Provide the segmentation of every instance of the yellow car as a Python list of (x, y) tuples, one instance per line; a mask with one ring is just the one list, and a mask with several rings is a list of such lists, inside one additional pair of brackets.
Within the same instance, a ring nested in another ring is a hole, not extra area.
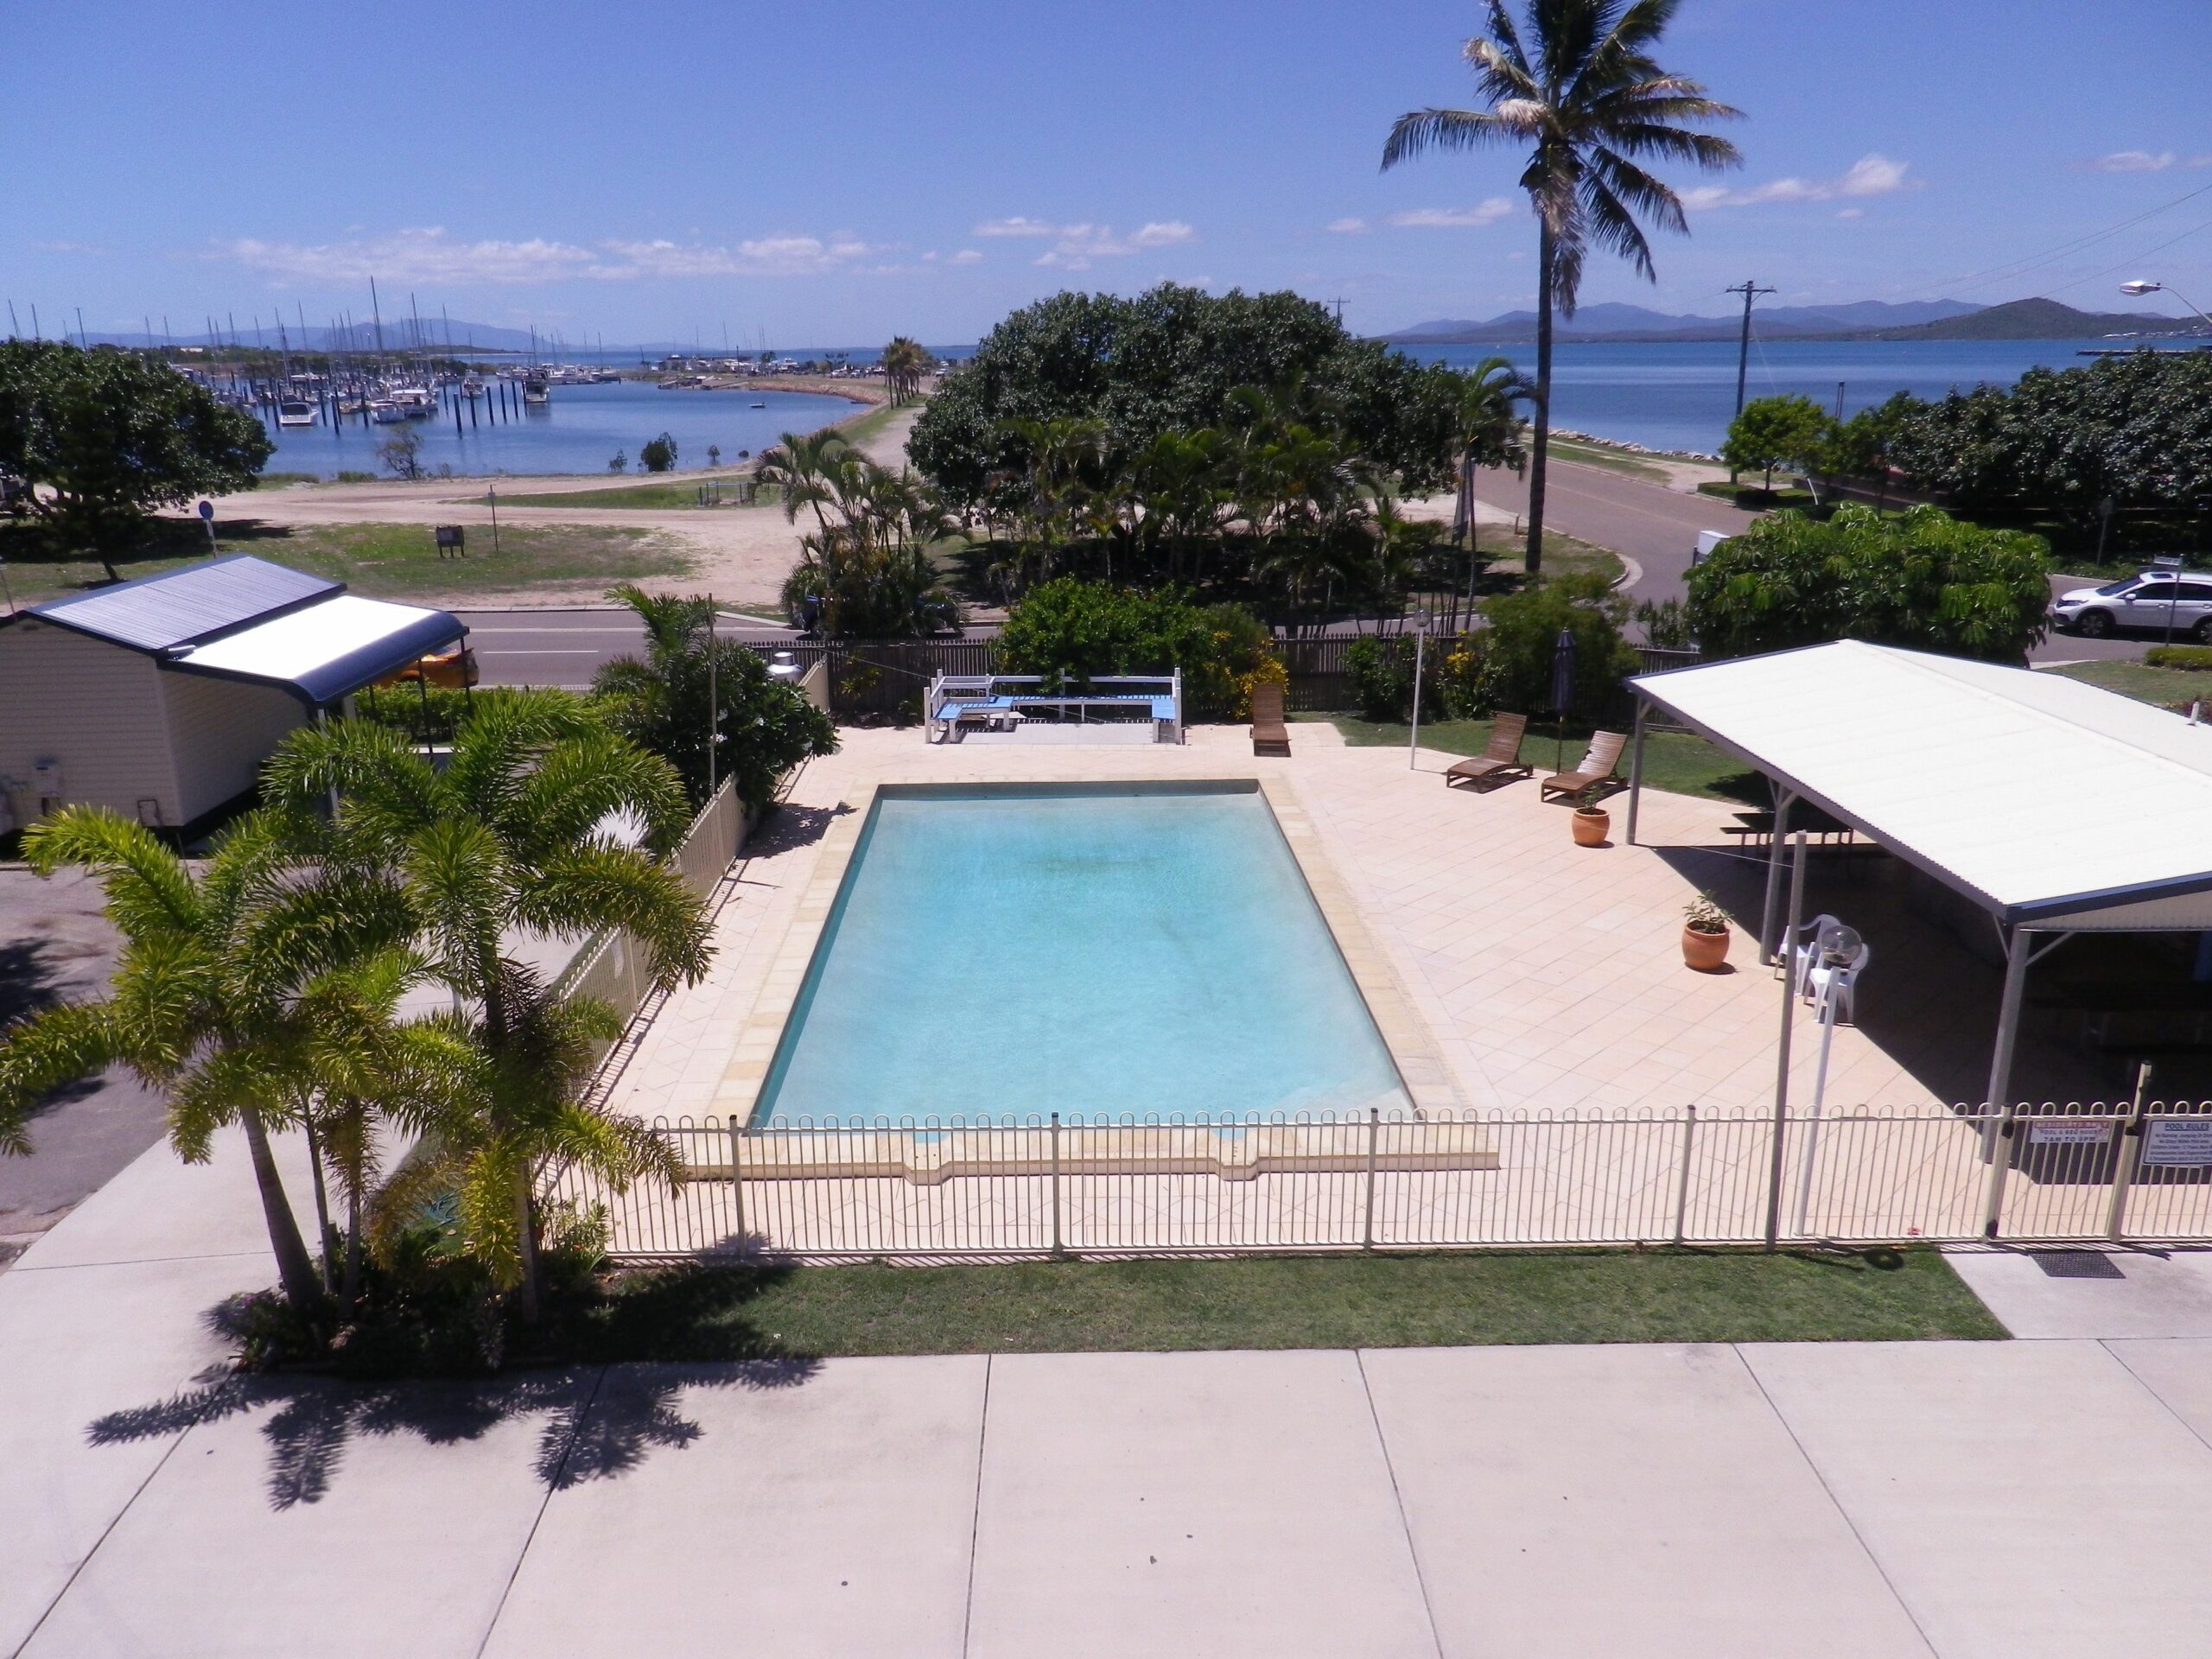
[(479, 666), (472, 651), (464, 645), (457, 645), (446, 651), (431, 654), (377, 683), (379, 686), (404, 685), (425, 681), (429, 686), (450, 689), (473, 687), (480, 683)]

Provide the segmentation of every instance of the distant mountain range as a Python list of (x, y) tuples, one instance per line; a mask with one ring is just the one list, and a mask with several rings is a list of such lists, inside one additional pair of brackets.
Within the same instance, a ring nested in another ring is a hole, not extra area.
[[(2197, 321), (2140, 314), (2086, 313), (2049, 299), (2035, 298), (1985, 307), (1949, 300), (1899, 302), (1866, 301), (1837, 305), (1759, 307), (1753, 313), (1754, 330), (1762, 340), (1847, 339), (1894, 340), (2080, 339), (2120, 334), (2161, 335), (2189, 333), (2202, 327)], [(1607, 302), (1583, 307), (1572, 320), (1555, 325), (1555, 339), (1564, 341), (1684, 341), (1735, 339), (1740, 328), (1741, 317), (1669, 315), (1634, 305)], [(1518, 309), (1484, 321), (1440, 319), (1381, 337), (1393, 344), (1526, 344), (1535, 339), (1535, 313)]]

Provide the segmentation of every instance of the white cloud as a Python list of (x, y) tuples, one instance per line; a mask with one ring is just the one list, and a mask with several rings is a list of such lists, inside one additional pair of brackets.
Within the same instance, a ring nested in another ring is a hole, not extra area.
[(956, 265), (971, 265), (981, 262), (983, 257), (979, 251), (970, 249), (963, 249), (950, 256), (948, 263)]
[(2175, 165), (2177, 158), (2171, 150), (2154, 154), (2142, 149), (2127, 149), (2110, 153), (2078, 164), (2085, 170), (2114, 174), (2142, 173), (2163, 171)]
[(1033, 262), (1036, 265), (1074, 270), (1086, 270), (1095, 259), (1125, 256), (1141, 251), (1188, 244), (1198, 239), (1193, 227), (1185, 221), (1149, 221), (1128, 236), (1117, 235), (1109, 226), (1088, 222), (1058, 225), (1020, 216), (981, 223), (974, 228), (979, 236), (1052, 238), (1053, 245)]
[(1478, 227), (1493, 224), (1515, 213), (1519, 205), (1509, 197), (1491, 197), (1467, 209), (1423, 208), (1390, 214), (1388, 222), (1395, 227)]
[(370, 278), (422, 284), (530, 284), (569, 280), (612, 281), (743, 276), (805, 275), (846, 266), (879, 251), (846, 232), (828, 238), (787, 234), (739, 242), (734, 248), (668, 241), (607, 239), (591, 247), (543, 238), (458, 240), (435, 226), (405, 230), (384, 237), (309, 245), (242, 238), (225, 245), (226, 256), (284, 282), (359, 283)]
[(1834, 217), (1840, 219), (1854, 219), (1865, 217), (1866, 209), (1860, 207), (1852, 207), (1840, 209), (1835, 213)]
[(1366, 232), (1370, 227), (1369, 221), (1363, 218), (1353, 216), (1348, 216), (1333, 220), (1325, 227), (1328, 232), (1339, 234), (1359, 234)]
[(1716, 186), (1697, 187), (1680, 194), (1685, 209), (1694, 212), (1727, 206), (1816, 202), (1844, 199), (1878, 197), (1919, 188), (1919, 181), (1908, 179), (1909, 165), (1872, 152), (1857, 162), (1840, 177), (1820, 180), (1785, 177), (1739, 191)]

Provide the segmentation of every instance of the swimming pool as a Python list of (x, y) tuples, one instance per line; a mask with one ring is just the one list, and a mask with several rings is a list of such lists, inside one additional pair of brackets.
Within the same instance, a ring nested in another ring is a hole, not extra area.
[(1342, 1113), (1408, 1105), (1401, 1076), (1263, 794), (1249, 781), (1200, 784), (882, 787), (877, 792), (758, 1097), (752, 1124), (1027, 1122), (1058, 1111), (1064, 1121)]

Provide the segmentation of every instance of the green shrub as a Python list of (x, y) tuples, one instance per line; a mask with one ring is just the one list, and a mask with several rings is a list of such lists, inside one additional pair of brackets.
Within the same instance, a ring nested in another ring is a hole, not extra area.
[(2145, 652), (2144, 660), (2148, 666), (2196, 671), (2212, 671), (2212, 647), (2198, 645), (2163, 645), (2152, 648)]
[(1177, 589), (1141, 594), (1102, 583), (1063, 577), (1033, 589), (1010, 613), (999, 640), (1004, 672), (1042, 675), (1050, 688), (1084, 689), (1097, 676), (1183, 671), (1186, 719), (1236, 719), (1250, 677), (1273, 655), (1271, 638), (1263, 625), (1238, 606), (1201, 607)]
[(1577, 648), (1571, 715), (1592, 720), (1603, 715), (1624, 677), (1637, 671), (1641, 660), (1620, 632), (1629, 607), (1601, 573), (1575, 572), (1548, 579), (1525, 589), (1485, 600), (1487, 683), (1495, 708), (1532, 714), (1549, 711), (1555, 643), (1562, 628), (1570, 633)]
[(1770, 514), (1746, 532), (1731, 537), (1687, 575), (1687, 621), (1708, 657), (1748, 655), (1847, 638), (2015, 664), (2045, 632), (2050, 563), (2046, 543), (2037, 536), (1975, 527), (1928, 505), (1891, 518), (1862, 505), (1846, 504), (1825, 524), (1789, 510)]

